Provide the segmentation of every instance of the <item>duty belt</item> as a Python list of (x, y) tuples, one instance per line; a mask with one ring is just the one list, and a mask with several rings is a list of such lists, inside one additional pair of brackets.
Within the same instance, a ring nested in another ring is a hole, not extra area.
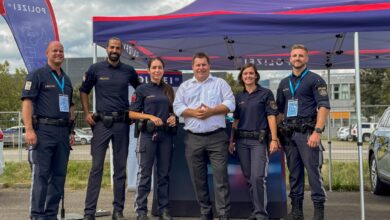
[(240, 138), (255, 139), (261, 141), (263, 141), (265, 139), (268, 132), (266, 130), (252, 131), (239, 130), (235, 130), (235, 136), (238, 140)]
[(44, 118), (37, 118), (37, 123), (40, 124), (51, 125), (63, 127), (67, 127), (69, 126), (69, 122), (68, 120), (60, 119)]

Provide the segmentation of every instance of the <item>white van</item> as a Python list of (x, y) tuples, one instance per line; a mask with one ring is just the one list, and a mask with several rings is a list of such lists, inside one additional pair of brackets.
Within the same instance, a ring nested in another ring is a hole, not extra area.
[[(377, 123), (362, 123), (362, 140), (366, 142), (368, 142), (370, 140), (371, 134), (375, 129), (377, 127)], [(356, 141), (357, 139), (357, 124), (353, 124), (355, 125), (352, 125), (351, 134), (351, 138), (353, 139), (349, 139)]]

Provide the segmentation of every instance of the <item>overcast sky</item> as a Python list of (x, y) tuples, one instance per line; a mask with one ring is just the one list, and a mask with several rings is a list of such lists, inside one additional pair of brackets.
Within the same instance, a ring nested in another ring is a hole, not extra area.
[[(193, 2), (193, 0), (82, 0), (51, 0), (57, 22), (60, 38), (65, 48), (65, 57), (91, 57), (93, 53), (92, 40), (92, 16), (128, 16), (151, 15), (157, 15), (171, 13)], [(11, 32), (3, 17), (0, 15), (0, 63), (4, 63), (5, 59), (9, 61), (11, 65), (11, 71), (18, 67), (25, 67)], [(105, 55), (104, 50), (99, 50), (99, 55)]]

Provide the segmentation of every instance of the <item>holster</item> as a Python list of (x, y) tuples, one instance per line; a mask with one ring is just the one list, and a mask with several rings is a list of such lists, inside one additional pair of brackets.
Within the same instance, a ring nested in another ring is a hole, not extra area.
[(37, 130), (38, 128), (38, 116), (37, 115), (33, 115), (32, 118), (32, 125), (34, 130)]
[(111, 128), (113, 124), (113, 116), (104, 116), (102, 120), (103, 123), (106, 128)]

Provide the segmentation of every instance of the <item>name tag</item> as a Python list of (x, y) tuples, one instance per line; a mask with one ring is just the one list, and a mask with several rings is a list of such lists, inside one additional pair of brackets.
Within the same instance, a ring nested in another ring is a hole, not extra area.
[(59, 104), (60, 112), (69, 112), (69, 97), (66, 95), (59, 95)]
[(294, 100), (288, 100), (287, 117), (296, 117), (298, 114), (298, 100), (296, 99), (292, 99)]

